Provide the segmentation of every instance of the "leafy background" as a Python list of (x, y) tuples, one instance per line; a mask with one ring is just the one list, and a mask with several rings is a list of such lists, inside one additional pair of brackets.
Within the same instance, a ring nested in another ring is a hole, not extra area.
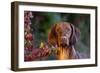
[(47, 12), (35, 12), (31, 11), (33, 16), (32, 20), (31, 18), (31, 24), (32, 22), (31, 26), (32, 30), (32, 34), (33, 34), (35, 39), (34, 40), (34, 48), (38, 48), (39, 47), (41, 42), (47, 42), (48, 33), (50, 30), (51, 26), (55, 24), (56, 23), (61, 21), (61, 22), (65, 21), (63, 22), (69, 22), (71, 23), (80, 30), (81, 34), (80, 32), (80, 38), (75, 47), (77, 51), (78, 50), (82, 55), (85, 55), (88, 59), (90, 56), (90, 16), (89, 14), (69, 13), (63, 13)]

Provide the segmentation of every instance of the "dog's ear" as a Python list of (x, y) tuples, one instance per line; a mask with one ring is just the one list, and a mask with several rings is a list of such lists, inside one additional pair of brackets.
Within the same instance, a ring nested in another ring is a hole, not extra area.
[(56, 28), (57, 24), (55, 24), (51, 29), (48, 36), (48, 43), (52, 45), (55, 45), (57, 42), (57, 37)]
[(79, 40), (80, 36), (80, 30), (77, 28), (75, 28), (75, 30), (76, 42)]
[(74, 27), (74, 25), (73, 24), (69, 24), (71, 25), (72, 32), (71, 33), (70, 40), (69, 44), (70, 42), (70, 46), (75, 45), (78, 40), (80, 36), (80, 32), (78, 28)]

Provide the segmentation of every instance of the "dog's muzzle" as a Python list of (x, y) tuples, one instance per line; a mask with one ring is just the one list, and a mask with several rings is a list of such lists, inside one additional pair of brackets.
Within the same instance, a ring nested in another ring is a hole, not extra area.
[(62, 36), (64, 37), (61, 37), (61, 44), (59, 44), (63, 47), (68, 47), (69, 45), (69, 38), (66, 37), (66, 36)]

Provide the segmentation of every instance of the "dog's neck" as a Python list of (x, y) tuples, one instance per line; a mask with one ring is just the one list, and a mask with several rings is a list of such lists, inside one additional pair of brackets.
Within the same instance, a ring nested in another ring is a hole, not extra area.
[(73, 47), (66, 48), (58, 47), (58, 48), (57, 58), (60, 60), (72, 59), (75, 58), (74, 56), (76, 52), (75, 51), (74, 47), (72, 46)]

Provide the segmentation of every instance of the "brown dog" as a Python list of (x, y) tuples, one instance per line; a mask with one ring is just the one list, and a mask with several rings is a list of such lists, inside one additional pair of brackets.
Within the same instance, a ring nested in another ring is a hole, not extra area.
[(51, 29), (50, 34), (49, 32), (48, 40), (49, 44), (56, 48), (57, 48), (57, 52), (56, 55), (57, 59), (61, 60), (68, 59), (75, 59), (79, 58), (79, 56), (76, 51), (74, 47), (74, 46), (78, 40), (80, 32), (79, 31), (77, 28), (75, 28), (73, 24), (66, 22), (62, 22), (55, 24)]

